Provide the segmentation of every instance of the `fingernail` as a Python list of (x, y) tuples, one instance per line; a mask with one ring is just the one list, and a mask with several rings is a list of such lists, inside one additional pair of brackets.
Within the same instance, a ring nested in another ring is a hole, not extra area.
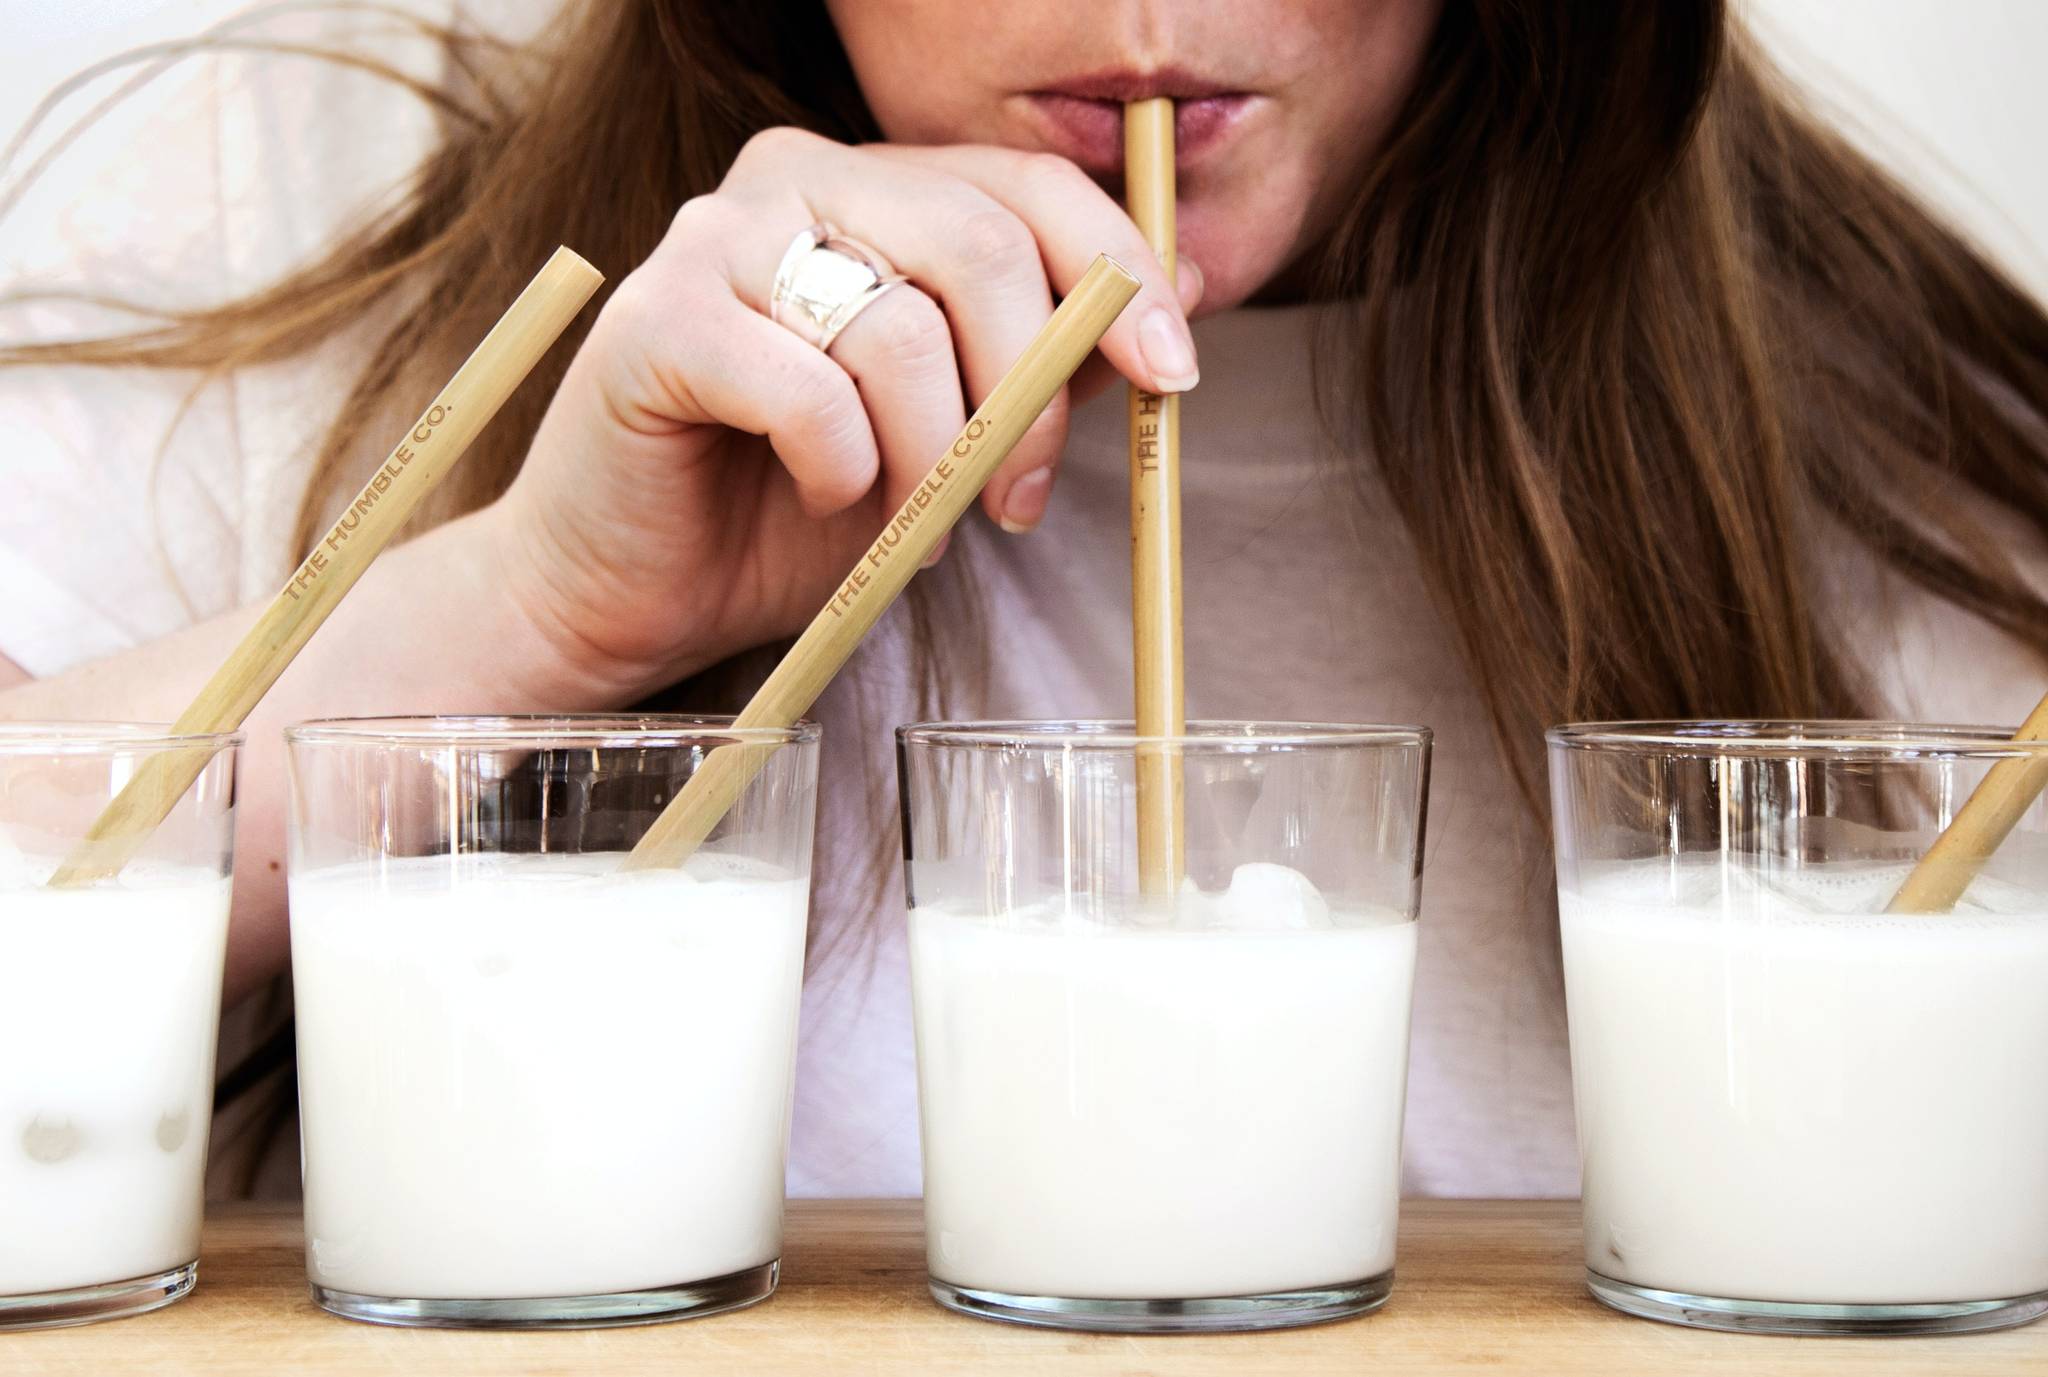
[(1028, 532), (1041, 522), (1047, 507), (1052, 480), (1052, 471), (1049, 467), (1035, 470), (1019, 478), (1012, 486), (1007, 494), (999, 524), (1006, 531), (1013, 534)]
[(930, 569), (938, 563), (946, 552), (949, 546), (952, 534), (948, 531), (940, 539), (922, 563), (919, 569)]
[(1205, 279), (1198, 264), (1184, 257), (1177, 260), (1176, 269), (1176, 289), (1184, 311), (1190, 311), (1198, 304), (1205, 293), (1206, 285)]
[(1141, 319), (1137, 331), (1139, 348), (1157, 390), (1166, 393), (1184, 392), (1195, 386), (1200, 378), (1192, 341), (1184, 325), (1167, 308), (1154, 306)]

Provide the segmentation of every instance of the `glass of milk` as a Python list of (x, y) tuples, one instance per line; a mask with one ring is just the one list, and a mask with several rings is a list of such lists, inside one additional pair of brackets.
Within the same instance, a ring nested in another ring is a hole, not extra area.
[[(618, 1325), (702, 1315), (766, 1299), (778, 1279), (786, 1153), (816, 796), (817, 728), (738, 729), (726, 718), (632, 716), (346, 720), (304, 724), (288, 732), (291, 791), (289, 887), (309, 1282), (316, 1302), (341, 1316), (392, 1324), (520, 1328)], [(710, 753), (723, 749), (760, 752), (760, 771), (703, 846), (678, 869), (623, 871), (627, 853)]]
[(2002, 730), (1865, 722), (1694, 722), (1569, 725), (1548, 735), (1564, 965), (1583, 1177), (1585, 1259), (1593, 1294), (1629, 1314), (1705, 1327), (1799, 1333), (1911, 1333), (1991, 1328), (2026, 1321), (2048, 1311), (2048, 810), (2036, 803), (1949, 914), (1887, 913), (1901, 882), (1990, 769), (2002, 760), (2048, 767), (2048, 743), (2014, 743)]
[[(930, 1289), (941, 1304), (967, 1314), (1036, 1325), (1121, 1332), (1264, 1329), (1364, 1313), (1384, 1303), (1392, 1284), (1429, 733), (1421, 728), (1236, 722), (1197, 723), (1181, 738), (1136, 737), (1127, 723), (995, 722), (909, 726), (899, 732)], [(1144, 893), (1138, 859), (1138, 778), (1161, 758), (1177, 766), (1183, 802), (1184, 875), (1170, 892)]]
[[(186, 734), (144, 723), (0, 723), (0, 1330), (79, 1323), (136, 1314), (182, 1298), (196, 1279), (223, 962), (229, 913), (237, 734)], [(55, 889), (46, 883), (80, 845), (93, 821), (147, 761), (187, 751), (204, 761), (195, 782), (132, 858), (112, 877)]]

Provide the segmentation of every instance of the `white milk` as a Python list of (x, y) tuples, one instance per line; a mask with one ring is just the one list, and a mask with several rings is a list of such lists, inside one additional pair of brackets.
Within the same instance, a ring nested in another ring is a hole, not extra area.
[(0, 1295), (22, 1295), (130, 1280), (183, 1266), (198, 1256), (221, 981), (230, 897), (229, 882), (209, 872), (131, 865), (118, 880), (90, 888), (51, 890), (13, 875), (0, 890)]
[(1812, 866), (1796, 888), (1765, 894), (1750, 874), (1735, 872), (1724, 904), (1718, 866), (1676, 872), (1657, 864), (1618, 869), (1560, 903), (1581, 1155), (1587, 1264), (1595, 1273), (1643, 1286), (1712, 1297), (1824, 1303), (1927, 1302), (2008, 1298), (2048, 1288), (2048, 902), (1980, 881), (1953, 917), (1881, 915), (1904, 870)]
[(778, 1257), (806, 905), (802, 882), (747, 873), (743, 863), (701, 853), (685, 872), (618, 873), (621, 855), (425, 858), (292, 875), (290, 893), (310, 1280), (328, 1289), (393, 1299), (502, 1298), (596, 1295), (699, 1281), (763, 1265)]
[(994, 919), (927, 906), (911, 913), (911, 949), (923, 1136), (928, 1263), (933, 1276), (960, 1287), (1061, 1298), (1158, 1299), (1246, 1295), (1364, 1281), (1393, 1267), (1415, 925), (1388, 912), (1330, 911), (1304, 878), (1275, 865), (1242, 866), (1225, 896), (1184, 895), (1171, 914), (1147, 913), (1145, 926), (1112, 925), (1045, 906)]

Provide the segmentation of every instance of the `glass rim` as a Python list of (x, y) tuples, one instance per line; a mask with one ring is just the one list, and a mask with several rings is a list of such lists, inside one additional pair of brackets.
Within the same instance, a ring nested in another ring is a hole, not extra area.
[(737, 726), (733, 715), (672, 713), (554, 714), (370, 715), (313, 719), (289, 725), (282, 734), (289, 745), (452, 747), (479, 749), (517, 749), (563, 744), (579, 747), (616, 748), (718, 744), (794, 745), (816, 743), (822, 734), (818, 724), (805, 718), (788, 727)]
[(0, 721), (0, 755), (92, 754), (147, 750), (206, 747), (215, 751), (243, 745), (246, 739), (243, 730), (207, 731), (181, 731), (172, 723), (111, 720), (20, 720)]
[(1191, 720), (1180, 734), (1140, 734), (1129, 719), (995, 719), (950, 722), (930, 721), (898, 726), (895, 734), (900, 745), (977, 749), (1062, 749), (1092, 751), (1127, 751), (1147, 746), (1171, 746), (1183, 751), (1226, 751), (1253, 748), (1308, 749), (1354, 747), (1424, 747), (1434, 736), (1429, 727), (1411, 725), (1216, 719)]
[(1551, 727), (1544, 736), (1551, 749), (1582, 750), (1615, 754), (1702, 757), (1729, 755), (1783, 758), (1911, 759), (1915, 757), (2021, 759), (2048, 758), (2048, 740), (2014, 740), (2010, 730), (1988, 725), (1915, 722), (1899, 720), (1762, 718), (1754, 719), (1655, 719), (1570, 723)]

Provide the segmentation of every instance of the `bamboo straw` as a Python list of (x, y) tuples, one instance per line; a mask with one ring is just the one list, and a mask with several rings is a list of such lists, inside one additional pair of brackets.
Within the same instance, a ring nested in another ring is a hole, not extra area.
[[(2048, 783), (2048, 756), (2033, 755), (2003, 759), (1994, 765), (1900, 887), (1886, 911), (1905, 914), (1940, 914), (1950, 911), (1991, 856)], [(2014, 741), (2048, 740), (2048, 696), (2044, 696), (2015, 734)]]
[[(173, 724), (174, 733), (212, 733), (236, 729), (414, 510), (442, 479), (601, 284), (603, 276), (571, 250), (559, 247), (390, 454), (350, 507), (300, 565), (244, 638)], [(115, 874), (129, 861), (204, 769), (213, 752), (196, 748), (151, 754), (88, 829), (85, 839), (51, 877), (52, 886), (79, 885)]]
[[(1129, 453), (1136, 731), (1142, 736), (1179, 736), (1185, 732), (1180, 533), (1180, 398), (1175, 395), (1157, 395), (1132, 386), (1129, 395)], [(1154, 98), (1125, 106), (1125, 174), (1128, 209), (1173, 281), (1176, 271), (1175, 108), (1171, 98)], [(1182, 762), (1176, 749), (1140, 746), (1137, 763), (1138, 848), (1141, 890), (1152, 895), (1177, 891), (1184, 868), (1184, 810)]]
[[(787, 728), (811, 705), (1019, 440), (1087, 356), (1139, 288), (1138, 280), (1106, 254), (1096, 261), (988, 396), (734, 721), (737, 728)], [(687, 859), (728, 812), (774, 748), (730, 743), (713, 749), (623, 862), (625, 870), (673, 867)]]

